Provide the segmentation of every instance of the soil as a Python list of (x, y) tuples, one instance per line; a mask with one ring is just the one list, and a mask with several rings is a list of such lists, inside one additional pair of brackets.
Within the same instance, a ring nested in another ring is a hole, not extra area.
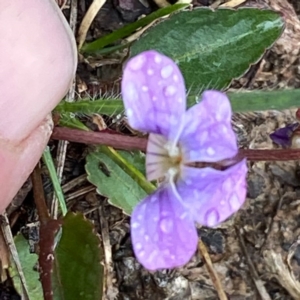
[[(247, 201), (241, 210), (227, 221), (212, 229), (198, 226), (198, 234), (205, 246), (228, 299), (233, 300), (277, 299), (281, 300), (300, 299), (300, 169), (298, 161), (269, 163), (263, 161), (255, 163), (249, 162)], [(93, 221), (98, 232), (102, 238), (105, 250), (112, 256), (111, 266), (106, 264), (108, 278), (104, 298), (110, 300), (116, 299), (131, 300), (139, 299), (158, 300), (213, 300), (219, 298), (206, 264), (199, 251), (186, 266), (172, 270), (149, 272), (138, 263), (133, 254), (130, 236), (129, 217), (123, 214), (121, 210), (110, 205), (106, 199), (100, 196), (94, 190), (84, 195), (68, 200), (69, 210), (82, 212)], [(283, 36), (265, 53), (264, 57), (241, 78), (233, 81), (230, 89), (255, 89), (300, 88), (299, 50), (300, 40), (300, 23), (297, 16), (300, 12), (299, 0), (291, 0), (291, 7), (283, 0), (246, 1), (242, 6), (270, 7), (283, 13), (288, 23)], [(297, 121), (294, 110), (280, 112), (274, 111), (234, 115), (233, 123), (241, 148), (262, 149), (276, 148), (269, 136), (275, 129)], [(97, 16), (86, 39), (91, 40), (134, 21), (143, 14), (148, 14), (156, 8), (153, 2), (133, 0), (108, 0)], [(94, 97), (107, 92), (117, 93), (121, 71), (121, 63), (101, 58), (103, 63), (99, 67), (82, 61), (78, 66), (77, 88), (81, 96), (88, 94)], [(87, 147), (76, 144), (70, 144), (63, 179), (64, 184), (84, 174), (84, 158), (87, 152)], [(10, 220), (18, 218), (12, 230), (17, 231), (21, 227), (37, 220), (30, 192), (22, 207), (10, 213)], [(108, 126), (118, 130), (124, 130), (124, 123), (122, 119), (115, 122), (105, 117), (99, 118)], [(91, 1), (79, 1), (78, 22), (80, 23)], [(67, 193), (67, 197), (74, 192), (91, 185), (84, 179), (81, 185)], [(53, 193), (45, 177), (45, 190), (50, 202)], [(208, 5), (215, 1), (197, 0), (197, 5)], [(56, 144), (52, 143), (54, 151)], [(119, 57), (114, 57), (119, 62)]]

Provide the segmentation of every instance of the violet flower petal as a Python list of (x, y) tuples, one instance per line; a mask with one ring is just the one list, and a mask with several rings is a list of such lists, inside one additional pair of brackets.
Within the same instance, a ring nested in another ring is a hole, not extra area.
[(299, 127), (299, 123), (292, 123), (294, 124), (290, 124), (282, 128), (277, 129), (276, 131), (271, 134), (270, 135), (271, 140), (276, 144), (285, 147), (290, 147), (291, 145), (292, 140), (291, 138), (293, 134), (294, 131)]
[(139, 204), (135, 208), (131, 217), (131, 234), (134, 251), (137, 258), (142, 265), (149, 270), (153, 270), (178, 267), (187, 263), (195, 252), (197, 247), (197, 235), (194, 223), (189, 214), (184, 207), (176, 197), (176, 191), (173, 190), (171, 185), (167, 184), (146, 198)]
[(206, 162), (216, 162), (224, 159), (233, 157), (237, 154), (238, 150), (236, 138), (231, 125), (231, 115), (232, 115), (230, 103), (226, 95), (217, 91), (205, 91), (203, 94), (202, 101), (188, 110), (185, 115), (185, 125), (180, 137), (179, 142), (181, 144), (183, 152), (183, 157), (185, 162), (193, 162), (197, 161)]
[(182, 197), (185, 204), (189, 207), (195, 221), (202, 225), (212, 227), (225, 220), (241, 208), (246, 198), (246, 182), (247, 168), (246, 161), (245, 159), (225, 170), (222, 171), (211, 168), (204, 168), (202, 169), (183, 166), (182, 171), (182, 179), (177, 182), (177, 191)]
[(181, 120), (186, 108), (186, 92), (183, 78), (179, 69), (175, 63), (169, 58), (155, 51), (146, 51), (136, 56), (129, 60), (124, 70), (121, 87), (123, 99), (127, 116), (130, 124), (136, 130), (164, 135), (170, 140), (174, 140), (178, 135), (178, 130), (180, 127)]

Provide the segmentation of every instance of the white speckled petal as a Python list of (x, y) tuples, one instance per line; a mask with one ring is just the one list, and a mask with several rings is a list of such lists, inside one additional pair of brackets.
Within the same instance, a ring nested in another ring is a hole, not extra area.
[(225, 220), (241, 208), (246, 198), (246, 184), (247, 168), (246, 161), (245, 159), (229, 168), (223, 171), (210, 168), (194, 168), (183, 166), (182, 169), (182, 178), (177, 184), (177, 190), (184, 202), (190, 210), (190, 213), (199, 224), (212, 227), (220, 223)]
[(236, 138), (231, 125), (231, 115), (232, 115), (230, 103), (226, 95), (217, 91), (207, 91), (203, 93), (202, 101), (188, 110), (185, 115), (185, 124), (179, 141), (182, 146), (184, 161), (189, 162), (201, 161), (202, 162), (215, 162), (235, 156), (237, 154), (238, 150)]
[(181, 120), (186, 108), (186, 95), (184, 81), (180, 71), (176, 64), (169, 58), (155, 51), (150, 50), (142, 53), (129, 60), (124, 70), (121, 88), (122, 88), (122, 95), (126, 111), (130, 125), (137, 130), (164, 135), (167, 138), (172, 140), (178, 136), (177, 133), (181, 126)]
[(150, 270), (154, 270), (177, 267), (185, 264), (189, 261), (196, 250), (198, 239), (194, 223), (191, 217), (187, 212), (184, 207), (176, 197), (171, 185), (167, 185), (157, 190), (154, 194), (150, 195), (139, 204), (133, 211), (131, 219), (131, 235), (134, 252), (139, 262), (146, 268)]

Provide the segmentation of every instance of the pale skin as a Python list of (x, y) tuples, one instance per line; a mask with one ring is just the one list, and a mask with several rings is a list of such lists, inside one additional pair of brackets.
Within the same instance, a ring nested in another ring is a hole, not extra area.
[(77, 58), (75, 41), (67, 23), (54, 0), (16, 0), (12, 1), (0, 0), (0, 46), (1, 50), (0, 63), (0, 90), (1, 94), (0, 105), (0, 213), (3, 212), (31, 172), (40, 158), (52, 132), (52, 121), (49, 113), (66, 94), (73, 79), (76, 71)]

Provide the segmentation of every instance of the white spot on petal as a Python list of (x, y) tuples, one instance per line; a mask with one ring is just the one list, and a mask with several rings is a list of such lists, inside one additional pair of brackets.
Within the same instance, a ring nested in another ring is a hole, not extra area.
[(166, 233), (170, 233), (172, 231), (173, 227), (173, 220), (170, 218), (163, 218), (160, 223), (160, 228), (162, 231), (162, 232)]
[(155, 55), (154, 59), (155, 63), (160, 64), (162, 60), (162, 57), (159, 55)]
[(137, 101), (139, 96), (137, 95), (139, 95), (134, 83), (132, 82), (128, 82), (126, 86), (126, 88), (124, 92), (123, 92), (128, 101), (134, 102), (132, 101)]
[(208, 147), (208, 149), (206, 151), (208, 155), (213, 156), (215, 153), (215, 151), (212, 147)]
[(181, 214), (179, 218), (182, 220), (186, 218), (188, 214), (189, 213), (185, 212)]
[(169, 121), (170, 125), (177, 125), (179, 120), (178, 119), (178, 118), (173, 115), (172, 114), (169, 118)]
[(142, 216), (141, 214), (137, 216), (137, 219), (141, 221), (142, 219), (143, 221), (143, 214)]
[(168, 65), (162, 68), (160, 73), (161, 73), (162, 78), (166, 79), (166, 78), (170, 77), (173, 71), (173, 67), (172, 65)]
[(134, 70), (135, 71), (140, 70), (143, 66), (146, 61), (146, 57), (142, 55), (141, 55), (134, 57), (129, 63), (128, 65), (130, 69)]
[(231, 192), (232, 188), (232, 183), (229, 177), (228, 179), (224, 181), (222, 185), (222, 189), (223, 191), (229, 193), (227, 192)]
[(218, 210), (212, 209), (207, 212), (205, 218), (206, 216), (206, 221), (207, 225), (212, 227), (216, 225), (218, 223), (219, 219), (219, 215), (217, 211)]
[(177, 99), (178, 103), (182, 103), (183, 101), (182, 97), (180, 97)]
[(173, 80), (176, 82), (178, 82), (179, 78), (175, 73), (173, 76)]
[(149, 89), (147, 86), (142, 86), (142, 91), (147, 92)]
[(131, 227), (135, 229), (139, 227), (140, 226), (139, 223), (135, 222), (131, 224)]
[(147, 74), (151, 76), (152, 75), (154, 74), (154, 70), (152, 69), (148, 69), (147, 72)]
[(157, 97), (155, 96), (153, 96), (152, 99), (154, 102), (157, 101)]
[(149, 241), (150, 239), (151, 238), (147, 235), (145, 235), (145, 241)]
[(135, 246), (136, 251), (137, 250), (141, 250), (142, 248), (142, 244), (140, 243), (136, 243)]
[(155, 260), (158, 254), (158, 252), (159, 251), (155, 250), (148, 256), (147, 261), (149, 262), (153, 262), (154, 260), (154, 258)]
[(221, 122), (222, 120), (222, 115), (220, 113), (216, 113), (216, 116), (215, 117), (218, 122)]
[(171, 86), (167, 86), (165, 89), (165, 93), (164, 91), (165, 96), (170, 97), (168, 96), (172, 96), (177, 92), (177, 88), (175, 86), (169, 85)]
[(197, 135), (197, 139), (202, 146), (206, 141), (208, 137), (208, 131), (203, 131)]
[(127, 109), (126, 112), (127, 112), (127, 116), (130, 118), (133, 114), (133, 113), (132, 109)]
[(222, 131), (225, 135), (228, 131), (227, 126), (223, 125), (222, 126)]
[(240, 205), (239, 199), (235, 193), (234, 193), (229, 200), (230, 207), (231, 207), (233, 211), (237, 211), (240, 207), (241, 203)]
[(140, 253), (139, 251), (139, 256), (142, 257), (145, 255), (145, 251), (141, 251)]

